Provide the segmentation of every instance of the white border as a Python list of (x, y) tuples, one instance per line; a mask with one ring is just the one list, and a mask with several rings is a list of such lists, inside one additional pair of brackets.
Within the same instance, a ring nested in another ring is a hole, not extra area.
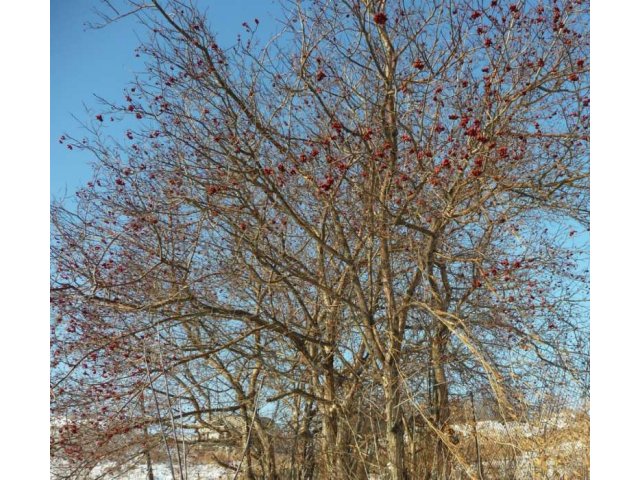
[[(640, 247), (640, 229), (636, 228), (640, 214), (640, 74), (637, 67), (640, 23), (640, 4), (636, 2), (614, 2), (596, 1), (592, 7), (592, 192), (593, 206), (592, 257), (592, 479), (628, 478), (639, 475), (637, 446), (640, 427), (638, 416), (640, 393), (637, 388), (640, 344), (640, 316), (635, 301), (640, 296), (638, 274)], [(5, 24), (0, 31), (3, 59), (2, 88), (0, 92), (3, 107), (2, 126), (3, 153), (0, 192), (3, 232), (0, 236), (0, 263), (3, 267), (3, 299), (0, 359), (3, 393), (0, 397), (0, 411), (3, 417), (3, 436), (9, 449), (3, 452), (2, 478), (48, 478), (48, 448), (48, 324), (48, 224), (49, 186), (48, 175), (49, 135), (49, 5), (44, 2), (8, 2), (2, 7)]]
[(640, 340), (640, 316), (635, 302), (640, 298), (638, 274), (640, 246), (640, 200), (640, 70), (637, 62), (640, 25), (640, 4), (631, 1), (619, 2), (594, 1), (591, 14), (592, 42), (591, 54), (592, 104), (592, 239), (591, 273), (592, 289), (591, 330), (592, 347), (591, 452), (592, 479), (639, 478), (640, 469), (638, 449), (640, 389), (638, 389)]
[(1, 225), (0, 248), (2, 314), (0, 318), (0, 357), (1, 379), (0, 412), (2, 416), (3, 448), (0, 476), (9, 479), (45, 479), (49, 477), (49, 257), (48, 249), (49, 237), (49, 84), (49, 2), (6, 2), (2, 7), (3, 24), (0, 33), (2, 64), (0, 99), (2, 107), (1, 124), (2, 150), (0, 184)]

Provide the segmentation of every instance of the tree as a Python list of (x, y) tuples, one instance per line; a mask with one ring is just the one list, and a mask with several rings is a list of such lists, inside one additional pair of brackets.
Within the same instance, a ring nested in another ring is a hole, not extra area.
[(476, 479), (475, 458), (455, 446), (452, 400), (476, 391), (495, 402), (497, 413), (505, 421), (525, 419), (540, 392), (562, 392), (574, 400), (587, 389), (586, 281), (584, 240), (588, 222), (588, 4), (580, 0), (533, 3), (402, 1), (286, 2), (281, 33), (261, 47), (259, 19), (246, 24), (235, 45), (219, 45), (208, 21), (195, 6), (154, 0), (149, 4), (130, 1), (130, 8), (148, 28), (150, 37), (140, 49), (147, 70), (126, 93), (125, 103), (106, 103), (107, 114), (138, 121), (119, 142), (108, 137), (100, 114), (90, 127), (95, 135), (88, 141), (64, 137), (69, 146), (95, 154), (96, 178), (77, 194), (75, 205), (59, 203), (52, 207), (53, 408), (58, 414), (83, 420), (102, 447), (84, 453), (65, 446), (66, 458), (111, 458), (122, 436), (148, 455), (150, 437), (165, 449), (176, 477), (187, 478), (188, 428), (211, 426), (219, 412), (235, 412), (242, 420), (243, 471), (248, 478), (280, 478), (292, 471), (299, 478), (361, 478), (386, 471), (390, 478), (448, 478), (454, 469)]

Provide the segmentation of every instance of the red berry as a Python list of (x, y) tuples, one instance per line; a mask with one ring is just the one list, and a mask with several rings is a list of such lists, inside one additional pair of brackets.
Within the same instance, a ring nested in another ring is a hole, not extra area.
[(379, 12), (374, 15), (373, 19), (374, 23), (375, 23), (379, 25), (384, 25), (388, 19), (385, 13), (381, 12)]

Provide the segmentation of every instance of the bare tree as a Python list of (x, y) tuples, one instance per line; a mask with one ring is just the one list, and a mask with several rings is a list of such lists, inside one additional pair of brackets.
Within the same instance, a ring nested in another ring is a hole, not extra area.
[[(95, 154), (95, 179), (77, 194), (75, 205), (60, 202), (52, 207), (53, 408), (60, 415), (76, 418), (104, 446), (120, 445), (126, 437), (142, 456), (149, 449), (138, 438), (155, 438), (173, 464), (174, 478), (187, 478), (188, 429), (215, 425), (218, 416), (232, 412), (244, 421), (238, 444), (247, 446), (243, 467), (246, 478), (364, 478), (383, 474), (392, 479), (478, 477), (477, 451), (466, 452), (455, 439), (455, 401), (474, 393), (492, 400), (502, 421), (527, 421), (540, 392), (563, 392), (575, 402), (588, 386), (587, 358), (585, 233), (588, 229), (588, 4), (579, 0), (544, 2), (329, 1), (287, 2), (283, 5), (282, 32), (261, 46), (259, 19), (246, 23), (235, 45), (218, 45), (211, 25), (196, 7), (178, 1), (128, 5), (149, 30), (149, 41), (140, 47), (147, 69), (125, 93), (125, 103), (109, 103), (90, 125), (92, 140), (64, 138), (71, 147)], [(114, 456), (108, 448), (75, 451), (62, 441), (66, 457), (95, 463)], [(106, 116), (140, 121), (119, 139), (107, 136)]]

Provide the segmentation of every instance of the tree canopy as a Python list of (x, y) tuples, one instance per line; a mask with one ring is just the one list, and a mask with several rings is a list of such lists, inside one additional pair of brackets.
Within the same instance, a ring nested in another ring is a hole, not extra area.
[[(177, 478), (186, 478), (186, 431), (216, 426), (220, 415), (236, 414), (243, 421), (238, 442), (244, 447), (240, 470), (249, 478), (286, 478), (360, 478), (383, 473), (392, 478), (449, 478), (453, 470), (478, 479), (476, 458), (461, 448), (452, 426), (466, 421), (460, 407), (472, 394), (491, 405), (501, 421), (525, 421), (552, 396), (568, 406), (584, 398), (588, 390), (587, 245), (589, 194), (589, 60), (588, 3), (580, 0), (534, 2), (397, 0), (292, 1), (282, 4), (281, 32), (272, 39), (260, 38), (260, 19), (245, 22), (235, 44), (218, 44), (214, 25), (196, 5), (173, 1), (132, 2), (125, 7), (147, 27), (149, 36), (139, 50), (147, 70), (88, 124), (90, 138), (61, 141), (95, 156), (95, 178), (70, 201), (52, 206), (52, 409), (68, 423), (53, 440), (53, 454), (82, 469), (126, 453), (133, 459), (158, 445), (165, 450)], [(131, 122), (122, 138), (111, 136), (107, 116)]]

